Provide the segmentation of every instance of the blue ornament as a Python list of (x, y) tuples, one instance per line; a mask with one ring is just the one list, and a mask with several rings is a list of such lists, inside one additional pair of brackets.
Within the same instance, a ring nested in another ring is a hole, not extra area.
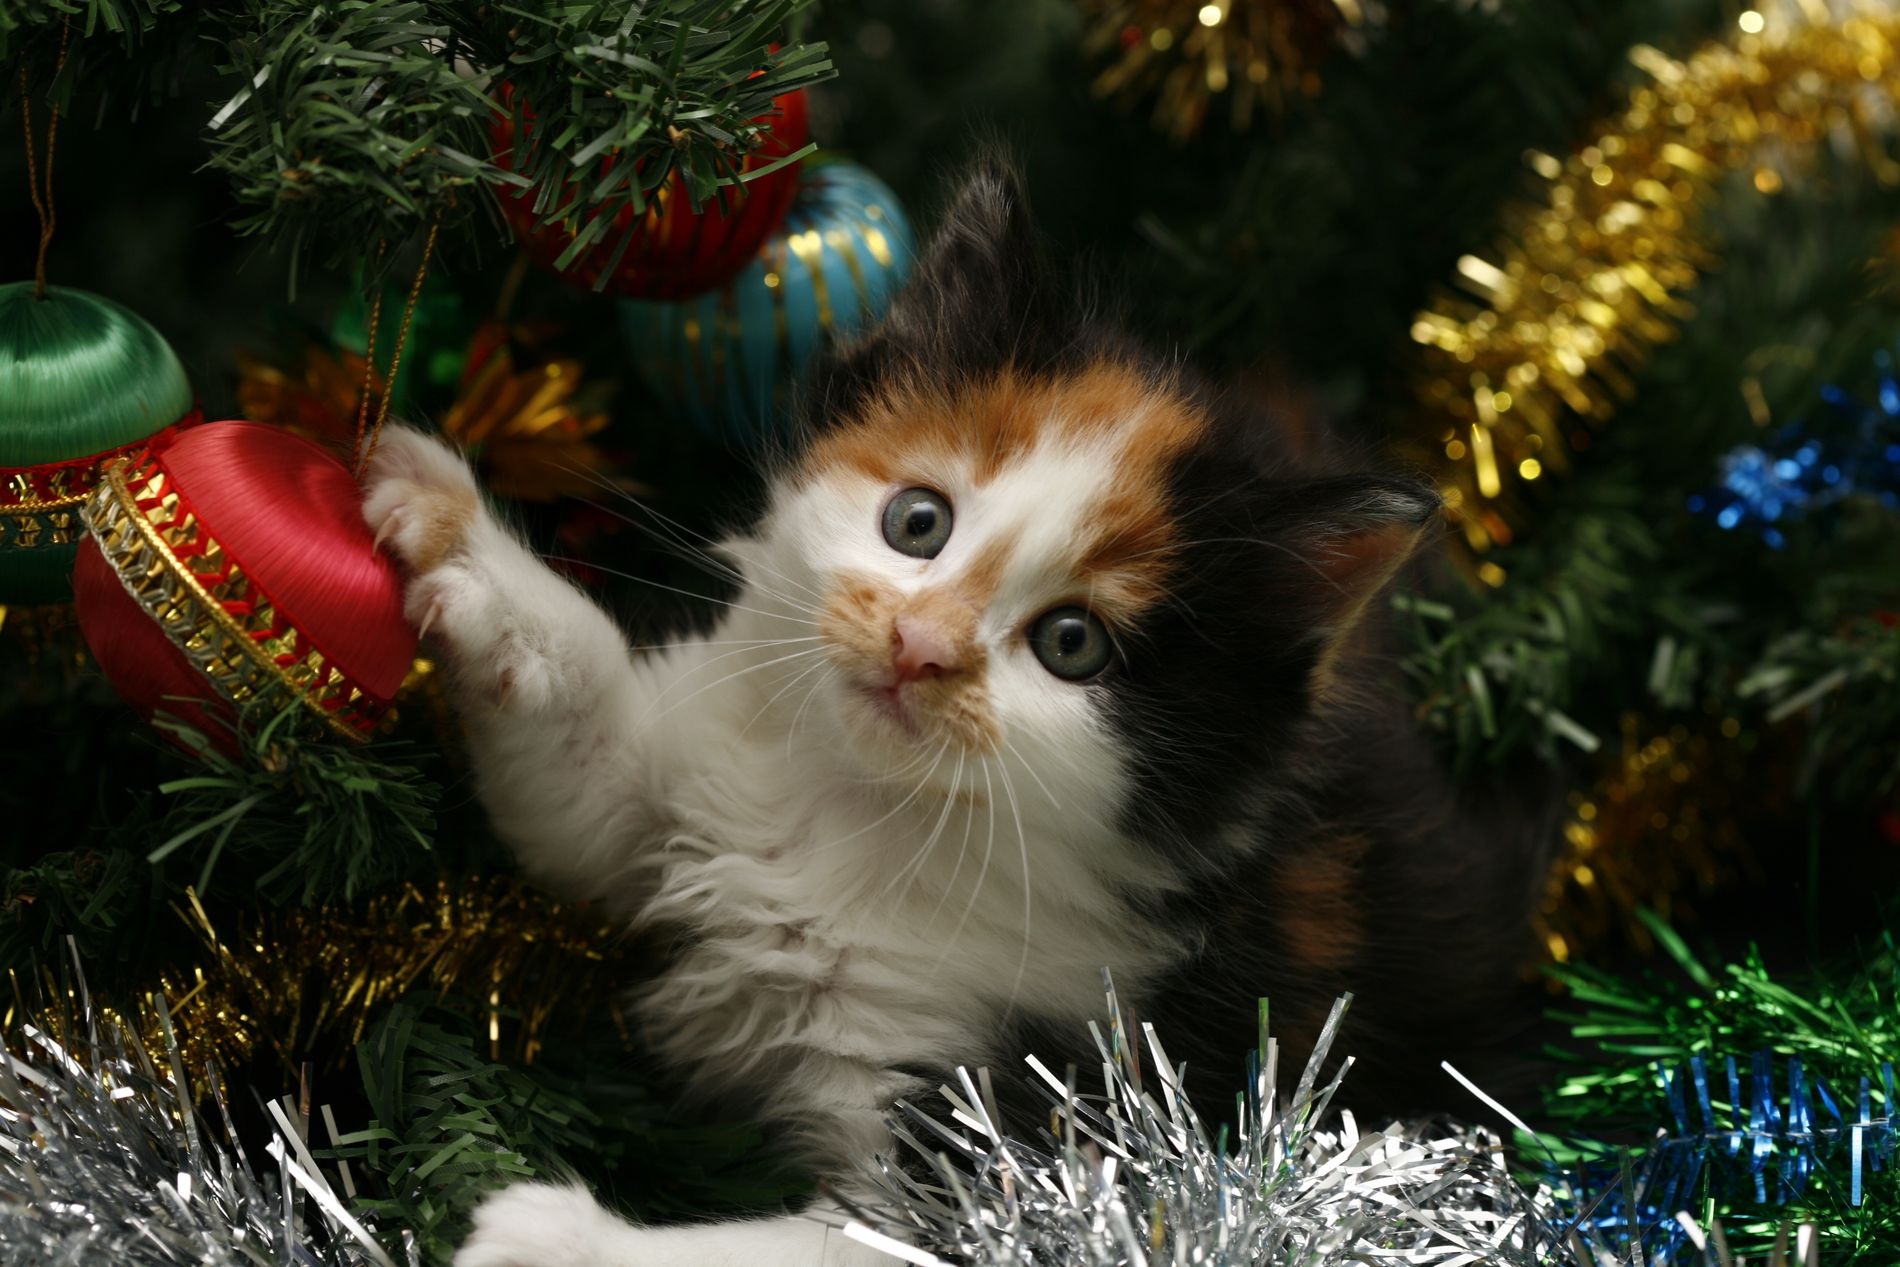
[(1780, 525), (1812, 516), (1852, 496), (1870, 497), (1888, 508), (1900, 508), (1900, 386), (1891, 357), (1883, 352), (1875, 359), (1881, 373), (1873, 402), (1865, 402), (1836, 386), (1825, 387), (1820, 395), (1830, 418), (1815, 426), (1800, 421), (1783, 426), (1767, 445), (1739, 445), (1718, 460), (1718, 484), (1687, 499), (1690, 511), (1710, 517), (1724, 530), (1752, 529), (1773, 549), (1786, 544)]
[(844, 338), (880, 320), (910, 271), (915, 245), (909, 224), (891, 189), (858, 164), (842, 161), (807, 168), (785, 223), (738, 276), (718, 290), (684, 301), (621, 301), (620, 322), (632, 360), (649, 388), (683, 417), (713, 438), (752, 445), (785, 432), (790, 388), (826, 339)]

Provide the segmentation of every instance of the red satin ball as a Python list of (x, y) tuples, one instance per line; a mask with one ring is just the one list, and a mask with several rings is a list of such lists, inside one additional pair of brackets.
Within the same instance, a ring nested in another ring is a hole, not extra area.
[[(651, 197), (638, 225), (632, 208), (622, 208), (596, 242), (560, 272), (579, 286), (599, 288), (616, 295), (645, 299), (677, 299), (703, 293), (722, 285), (743, 269), (782, 223), (797, 192), (797, 163), (737, 186), (720, 189), (696, 211), (692, 208), (682, 176), (676, 170)], [(764, 142), (745, 159), (741, 171), (756, 171), (803, 147), (809, 139), (808, 108), (803, 89), (777, 98), (773, 113), (755, 120), (771, 129)], [(551, 271), (574, 237), (563, 223), (536, 227), (531, 195), (502, 193), (501, 205), (517, 236), (536, 263)], [(497, 162), (506, 167), (511, 156), (512, 128), (497, 130)], [(635, 235), (616, 263), (622, 236), (632, 225)], [(578, 194), (572, 185), (561, 192), (562, 205)], [(612, 157), (602, 160), (601, 171), (611, 169)]]
[(75, 576), (75, 604), (80, 626), (102, 670), (127, 702), (148, 718), (160, 708), (194, 724), (230, 752), (233, 700), (305, 698), (302, 714), (350, 737), (367, 738), (387, 711), (414, 659), (418, 637), (403, 615), (402, 578), (376, 546), (361, 513), (362, 490), (343, 463), (309, 439), (275, 427), (247, 422), (218, 422), (179, 433), (114, 472), (87, 506), (91, 534), (81, 548)]

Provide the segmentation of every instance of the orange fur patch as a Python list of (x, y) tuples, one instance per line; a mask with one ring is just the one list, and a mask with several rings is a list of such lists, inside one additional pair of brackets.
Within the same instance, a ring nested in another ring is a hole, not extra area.
[[(1205, 414), (1181, 396), (1175, 383), (1122, 361), (1102, 361), (1066, 377), (1030, 378), (1010, 371), (946, 393), (901, 380), (872, 402), (858, 418), (844, 422), (810, 449), (805, 468), (813, 476), (829, 469), (851, 469), (888, 485), (923, 479), (926, 471), (960, 459), (969, 463), (981, 485), (1052, 434), (1082, 441), (1120, 441), (1114, 486), (1080, 530), (1088, 534), (1075, 580), (1078, 598), (1087, 598), (1107, 620), (1131, 620), (1162, 596), (1179, 541), (1169, 513), (1167, 479), (1173, 462), (1207, 427)], [(1005, 562), (997, 557), (966, 584), (967, 600), (982, 606)]]
[(1300, 857), (1286, 860), (1276, 871), (1273, 895), (1279, 928), (1293, 957), (1307, 970), (1336, 971), (1353, 963), (1363, 943), (1362, 917), (1355, 896), (1359, 864), (1368, 844), (1363, 838), (1349, 837), (1328, 843)]
[(930, 621), (948, 633), (956, 650), (953, 669), (940, 676), (916, 681), (906, 686), (917, 722), (972, 752), (988, 753), (1000, 746), (1001, 730), (989, 699), (986, 674), (987, 653), (976, 637), (980, 609), (966, 600), (959, 586), (938, 587), (908, 599), (896, 588), (875, 579), (853, 576), (841, 579), (826, 596), (817, 621), (830, 658), (862, 684), (881, 681), (890, 670), (892, 656), (891, 633), (899, 615), (913, 615)]
[(435, 568), (455, 550), (479, 509), (478, 496), (471, 490), (459, 487), (427, 487), (416, 484), (405, 509), (418, 519), (418, 529), (408, 562), (416, 574), (425, 573)]

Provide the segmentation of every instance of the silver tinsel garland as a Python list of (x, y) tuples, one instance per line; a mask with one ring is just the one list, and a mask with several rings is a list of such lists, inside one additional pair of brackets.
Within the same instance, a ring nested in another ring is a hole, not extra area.
[[(959, 1071), (957, 1087), (943, 1087), (948, 1119), (901, 1102), (890, 1121), (900, 1141), (926, 1165), (924, 1178), (889, 1165), (867, 1170), (854, 1190), (838, 1197), (852, 1217), (845, 1234), (923, 1267), (1161, 1267), (1190, 1264), (1218, 1267), (1405, 1265), (1409, 1267), (1597, 1267), (1658, 1261), (1637, 1248), (1609, 1244), (1590, 1225), (1585, 1194), (1520, 1183), (1508, 1169), (1501, 1139), (1480, 1127), (1414, 1123), (1363, 1131), (1349, 1111), (1328, 1112), (1352, 1060), (1322, 1084), (1321, 1075), (1349, 999), (1337, 1003), (1295, 1088), (1283, 1101), (1276, 1093), (1277, 1045), (1265, 1032), (1235, 1134), (1211, 1135), (1183, 1092), (1184, 1069), (1173, 1067), (1151, 1026), (1130, 1034), (1109, 983), (1107, 1033), (1092, 1023), (1105, 1093), (1090, 1096), (1031, 1057), (1032, 1084), (1049, 1104), (1050, 1116), (1033, 1138), (1011, 1136), (1001, 1121), (988, 1072)], [(1675, 1263), (1738, 1267), (1720, 1233), (1678, 1215), (1685, 1233)], [(1802, 1226), (1764, 1267), (1792, 1267), (1818, 1260), (1815, 1229)]]
[(94, 1008), (82, 982), (76, 993), (76, 1013), (58, 1026), (65, 1042), (30, 1024), (19, 1025), (0, 1061), (0, 1262), (9, 1267), (276, 1267), (398, 1267), (322, 1176), (293, 1113), (277, 1102), (266, 1105), (275, 1126), (261, 1166), (243, 1150), (215, 1078), (206, 1079), (217, 1114), (217, 1129), (199, 1109), (161, 1002), (159, 1011), (167, 1050), (154, 1054), (114, 1015)]
[[(1398, 1267), (1613, 1267), (1670, 1262), (1680, 1267), (1740, 1267), (1716, 1227), (1675, 1216), (1685, 1233), (1667, 1260), (1607, 1239), (1592, 1216), (1607, 1194), (1638, 1208), (1642, 1191), (1591, 1194), (1519, 1183), (1507, 1168), (1501, 1140), (1481, 1128), (1412, 1123), (1363, 1132), (1349, 1111), (1329, 1112), (1351, 1060), (1320, 1084), (1346, 1002), (1337, 1004), (1291, 1096), (1277, 1096), (1277, 1045), (1262, 1032), (1260, 1058), (1234, 1134), (1210, 1135), (1183, 1093), (1185, 1071), (1172, 1065), (1150, 1026), (1131, 1034), (1109, 986), (1107, 1032), (1093, 1025), (1105, 1094), (1086, 1094), (1035, 1059), (1028, 1062), (1051, 1116), (1033, 1140), (1007, 1133), (986, 1071), (960, 1072), (945, 1121), (905, 1102), (892, 1118), (899, 1139), (927, 1165), (923, 1179), (890, 1166), (868, 1170), (842, 1202), (853, 1218), (844, 1232), (912, 1264), (969, 1267)], [(206, 1079), (218, 1129), (198, 1107), (161, 1002), (162, 1052), (153, 1053), (110, 1012), (93, 1008), (82, 983), (58, 1033), (22, 1024), (0, 1059), (0, 1262), (12, 1267), (399, 1267), (321, 1172), (306, 1144), (307, 1120), (284, 1102), (265, 1105), (275, 1126), (261, 1165), (241, 1145), (215, 1076)], [(1759, 1267), (1808, 1267), (1821, 1261), (1816, 1229), (1800, 1226)]]

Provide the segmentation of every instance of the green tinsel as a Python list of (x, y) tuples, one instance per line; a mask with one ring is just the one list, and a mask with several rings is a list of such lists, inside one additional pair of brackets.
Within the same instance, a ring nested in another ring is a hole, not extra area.
[[(1661, 919), (1644, 917), (1679, 972), (1628, 977), (1574, 965), (1555, 972), (1581, 1009), (1566, 1013), (1575, 1047), (1565, 1054), (1574, 1067), (1546, 1089), (1545, 1111), (1553, 1126), (1542, 1137), (1520, 1140), (1522, 1158), (1596, 1175), (1575, 1184), (1587, 1196), (1593, 1188), (1608, 1200), (1591, 1218), (1653, 1228), (1670, 1212), (1656, 1205), (1666, 1192), (1700, 1216), (1719, 1216), (1737, 1253), (1766, 1254), (1792, 1223), (1811, 1223), (1822, 1231), (1829, 1264), (1900, 1262), (1900, 1167), (1895, 1167), (1894, 1063), (1900, 1060), (1900, 959), (1892, 934), (1879, 936), (1852, 969), (1790, 982), (1771, 973), (1756, 952), (1711, 971)], [(1620, 1171), (1642, 1177), (1634, 1188), (1604, 1181)], [(1854, 1192), (1855, 1154), (1860, 1154), (1859, 1201)]]

